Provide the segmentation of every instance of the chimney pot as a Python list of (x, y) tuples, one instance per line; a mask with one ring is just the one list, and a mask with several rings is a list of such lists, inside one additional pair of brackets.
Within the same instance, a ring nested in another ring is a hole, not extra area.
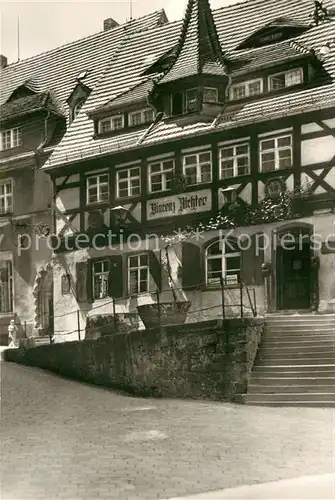
[(0, 68), (2, 68), (6, 67), (8, 63), (7, 58), (6, 56), (5, 58), (5, 56), (1, 54), (0, 57)]
[(116, 27), (120, 25), (112, 18), (106, 18), (103, 23), (103, 27), (104, 31), (115, 28)]

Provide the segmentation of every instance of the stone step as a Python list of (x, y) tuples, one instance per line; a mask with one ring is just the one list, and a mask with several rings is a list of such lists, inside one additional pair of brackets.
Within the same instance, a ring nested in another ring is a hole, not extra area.
[(335, 364), (322, 365), (318, 365), (298, 366), (288, 365), (283, 367), (273, 366), (255, 366), (252, 373), (252, 376), (264, 375), (269, 376), (284, 376), (282, 377), (309, 376), (316, 377), (330, 375), (335, 377)]
[(326, 354), (326, 357), (331, 357), (333, 354), (335, 362), (335, 346), (331, 344), (317, 345), (311, 346), (302, 344), (290, 345), (275, 346), (263, 343), (260, 347), (258, 355), (264, 357), (269, 356), (269, 357), (286, 355), (291, 356), (300, 356), (305, 355), (308, 357), (318, 355), (322, 356)]
[(322, 333), (335, 334), (335, 327), (332, 325), (314, 325), (316, 326), (304, 324), (294, 325), (273, 325), (265, 324), (264, 333), (279, 333), (283, 334), (288, 333), (299, 333), (303, 332), (312, 333)]
[(320, 321), (335, 321), (335, 314), (330, 314), (332, 313), (326, 314), (309, 313), (303, 314), (297, 314), (291, 313), (293, 314), (269, 314), (264, 316), (265, 321), (299, 321), (303, 320)]
[(297, 347), (304, 346), (312, 348), (317, 347), (327, 346), (335, 348), (335, 343), (333, 338), (324, 337), (320, 338), (302, 337), (298, 339), (293, 339), (289, 337), (287, 339), (275, 337), (270, 337), (264, 336), (261, 342), (261, 346), (272, 347), (277, 347), (279, 348), (285, 346), (289, 347), (292, 346), (292, 347), (297, 346)]
[(316, 377), (310, 376), (301, 376), (298, 374), (292, 378), (292, 374), (285, 376), (272, 376), (271, 373), (268, 377), (266, 374), (262, 375), (253, 375), (251, 382), (250, 387), (256, 385), (263, 386), (275, 387), (295, 385), (296, 384), (302, 387), (321, 386), (333, 386), (335, 389), (335, 370), (333, 375), (326, 376), (324, 373)]
[(304, 402), (302, 401), (311, 402), (326, 402), (335, 404), (335, 390), (327, 393), (325, 392), (318, 392), (308, 393), (304, 392), (286, 393), (267, 394), (259, 393), (247, 394), (246, 399), (247, 402), (264, 402), (262, 403), (270, 402), (275, 403), (275, 402), (283, 404), (285, 402)]
[(254, 400), (246, 398), (245, 397), (244, 404), (251, 406), (255, 406), (278, 407), (294, 407), (317, 408), (335, 408), (335, 401), (322, 401), (318, 402), (312, 401), (288, 401), (284, 400), (280, 402), (276, 401), (268, 401)]
[(302, 365), (308, 367), (313, 366), (317, 366), (334, 365), (334, 357), (327, 357), (329, 358), (324, 357), (320, 360), (317, 356), (315, 357), (307, 357), (305, 354), (304, 357), (299, 358), (298, 356), (289, 358), (285, 357), (280, 357), (272, 356), (270, 360), (268, 356), (264, 358), (259, 358), (257, 362), (258, 366), (261, 365), (265, 367), (271, 367), (269, 366), (279, 367), (294, 366), (298, 366)]
[(282, 394), (301, 393), (299, 394), (314, 393), (321, 394), (326, 393), (328, 394), (335, 393), (335, 384), (327, 385), (299, 385), (297, 380), (295, 384), (281, 385), (263, 385), (252, 383), (248, 388), (248, 394)]

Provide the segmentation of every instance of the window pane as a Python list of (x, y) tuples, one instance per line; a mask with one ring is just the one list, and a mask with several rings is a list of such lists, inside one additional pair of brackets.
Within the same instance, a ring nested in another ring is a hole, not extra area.
[(225, 148), (221, 150), (221, 154), (223, 158), (230, 158), (234, 156), (234, 148), (232, 147), (230, 148)]
[(286, 146), (290, 146), (291, 144), (291, 136), (286, 136), (288, 137), (284, 137), (278, 138), (278, 146), (281, 147)]
[(236, 155), (248, 155), (249, 151), (249, 149), (248, 145), (242, 145), (240, 146), (236, 146)]
[(248, 84), (248, 95), (250, 96), (257, 95), (261, 93), (261, 81), (257, 81)]
[(211, 153), (209, 152), (205, 152), (207, 153), (200, 153), (199, 156), (199, 162), (210, 162), (211, 160)]
[(170, 169), (172, 170), (174, 166), (174, 161), (172, 160), (167, 160), (163, 162), (163, 170), (170, 170)]
[(270, 77), (270, 90), (278, 90), (284, 88), (285, 88), (285, 74), (282, 74), (278, 75)]
[(124, 171), (119, 171), (118, 174), (118, 178), (121, 179), (126, 179), (128, 176), (128, 171), (126, 170), (122, 170)]
[(146, 266), (148, 263), (148, 256), (144, 254), (145, 255), (140, 255), (140, 265), (142, 266)]
[(159, 163), (155, 164), (151, 164), (150, 167), (150, 172), (154, 173), (155, 172), (160, 172), (161, 168), (161, 164)]
[(286, 86), (290, 86), (295, 85), (302, 83), (303, 79), (302, 76), (302, 72), (299, 68), (298, 70), (293, 70), (286, 73)]
[(261, 142), (261, 148), (262, 150), (273, 149), (275, 148), (275, 140), (273, 139), (269, 139), (271, 140), (265, 140)]
[(184, 161), (185, 165), (193, 165), (197, 163), (197, 159), (196, 155), (191, 155), (193, 156), (186, 156), (184, 157)]
[(218, 241), (208, 247), (207, 254), (210, 255), (220, 255), (222, 252), (222, 242), (220, 241)]

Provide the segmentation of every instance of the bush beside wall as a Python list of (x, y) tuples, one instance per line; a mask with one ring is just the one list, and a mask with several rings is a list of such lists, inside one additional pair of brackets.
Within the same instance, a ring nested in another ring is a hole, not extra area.
[(126, 390), (139, 395), (238, 401), (247, 391), (251, 371), (262, 334), (264, 323), (262, 319), (239, 319), (218, 320), (168, 327), (160, 330), (138, 331), (102, 337), (95, 339), (40, 346), (35, 348), (6, 350), (5, 360), (47, 369), (68, 377), (93, 383)]

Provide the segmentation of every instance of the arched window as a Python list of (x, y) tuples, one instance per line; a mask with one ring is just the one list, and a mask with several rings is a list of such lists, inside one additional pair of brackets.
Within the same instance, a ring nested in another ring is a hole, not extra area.
[(73, 108), (72, 115), (72, 120), (74, 120), (78, 114), (83, 105), (85, 101), (85, 99), (79, 99), (75, 104)]
[(220, 283), (221, 276), (226, 284), (237, 284), (240, 280), (241, 256), (237, 241), (231, 239), (227, 240), (219, 239), (209, 245), (206, 250), (206, 284), (211, 285)]

